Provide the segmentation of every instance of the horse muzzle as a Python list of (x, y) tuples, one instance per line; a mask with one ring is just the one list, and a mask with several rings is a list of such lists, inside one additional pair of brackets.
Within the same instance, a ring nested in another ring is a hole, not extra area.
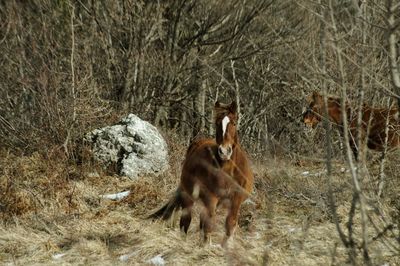
[(232, 146), (231, 145), (227, 145), (226, 147), (222, 145), (221, 144), (218, 148), (218, 154), (221, 159), (221, 160), (226, 161), (230, 160), (233, 152)]

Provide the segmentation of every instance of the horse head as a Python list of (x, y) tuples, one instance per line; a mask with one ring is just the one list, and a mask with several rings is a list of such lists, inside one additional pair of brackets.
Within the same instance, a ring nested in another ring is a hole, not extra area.
[(236, 125), (238, 118), (237, 109), (237, 105), (235, 101), (230, 104), (223, 104), (217, 101), (214, 107), (214, 115), (216, 130), (216, 141), (218, 145), (218, 154), (221, 160), (226, 161), (230, 160), (234, 150), (235, 146), (238, 141), (237, 129)]
[(318, 92), (314, 91), (312, 95), (307, 99), (308, 104), (307, 108), (303, 111), (303, 122), (307, 128), (311, 129), (316, 127), (316, 126), (321, 120), (321, 116), (323, 108), (323, 98)]

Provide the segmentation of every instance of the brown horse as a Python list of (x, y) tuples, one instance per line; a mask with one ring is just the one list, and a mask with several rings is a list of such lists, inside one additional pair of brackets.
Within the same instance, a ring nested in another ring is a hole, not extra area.
[[(388, 120), (388, 148), (394, 148), (400, 146), (400, 122), (398, 109), (394, 108), (373, 108), (365, 104), (363, 104), (361, 112), (362, 113), (361, 134), (362, 140), (366, 142), (368, 148), (372, 150), (380, 151), (384, 150), (386, 134), (385, 132), (387, 118)], [(325, 107), (323, 97), (318, 92), (314, 92), (308, 99), (309, 104), (307, 109), (303, 114), (303, 121), (308, 128), (313, 128), (322, 120)], [(359, 150), (355, 139), (357, 135), (357, 122), (358, 110), (351, 107), (349, 103), (346, 103), (346, 110), (350, 136), (350, 146), (356, 158), (357, 158)], [(339, 127), (342, 134), (343, 134), (343, 124), (340, 98), (336, 97), (328, 97), (327, 101), (328, 117), (333, 124)]]
[(226, 243), (233, 234), (238, 221), (239, 210), (242, 202), (249, 196), (253, 186), (253, 174), (251, 170), (249, 161), (246, 153), (240, 145), (236, 125), (238, 117), (237, 110), (237, 106), (234, 101), (230, 105), (222, 104), (216, 101), (214, 109), (214, 116), (216, 131), (216, 139), (199, 139), (192, 142), (188, 149), (183, 165), (180, 184), (172, 198), (166, 204), (148, 218), (156, 218), (169, 219), (175, 210), (182, 209), (182, 213), (180, 221), (180, 228), (187, 234), (191, 221), (193, 204), (198, 199), (203, 203), (204, 207), (200, 217), (200, 227), (203, 231), (204, 242), (209, 238), (209, 234), (212, 230), (214, 222), (215, 212), (218, 204), (222, 202), (228, 202), (228, 213), (225, 224), (226, 230), (226, 235), (222, 244), (225, 245)]

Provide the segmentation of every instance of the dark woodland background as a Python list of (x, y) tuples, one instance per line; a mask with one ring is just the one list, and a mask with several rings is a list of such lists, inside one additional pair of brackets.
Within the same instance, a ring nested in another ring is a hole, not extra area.
[[(61, 147), (72, 155), (85, 132), (116, 121), (122, 116), (131, 112), (167, 131), (171, 130), (187, 142), (198, 134), (212, 135), (212, 106), (217, 99), (223, 102), (237, 100), (240, 104), (240, 130), (242, 141), (254, 152), (266, 152), (280, 155), (289, 154), (312, 154), (323, 149), (323, 145), (314, 145), (321, 140), (322, 133), (311, 137), (305, 134), (301, 122), (301, 115), (308, 93), (326, 88), (329, 93), (339, 95), (342, 86), (346, 86), (349, 100), (356, 99), (361, 92), (365, 93), (365, 102), (386, 107), (393, 99), (389, 97), (392, 87), (388, 57), (388, 1), (358, 1), (344, 0), (322, 1), (298, 0), (262, 1), (256, 0), (234, 1), (207, 0), (149, 1), (128, 0), (114, 1), (91, 1), (87, 0), (67, 1), (23, 1), (12, 0), (0, 2), (0, 146), (20, 152), (27, 153)], [(337, 59), (336, 51), (341, 51), (343, 62), (343, 79)], [(394, 12), (396, 21), (400, 12)]]

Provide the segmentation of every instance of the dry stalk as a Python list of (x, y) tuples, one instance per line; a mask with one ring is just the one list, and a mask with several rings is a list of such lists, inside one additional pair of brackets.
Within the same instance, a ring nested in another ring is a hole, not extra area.
[[(364, 137), (367, 137), (369, 135), (363, 136), (362, 123), (363, 107), (366, 84), (366, 79), (365, 58), (362, 52), (359, 57), (359, 61), (361, 73), (360, 74), (360, 84), (358, 92), (358, 101), (357, 124), (357, 128), (359, 129), (357, 132), (357, 141), (356, 143), (358, 148), (357, 167), (357, 172), (360, 169), (366, 169), (366, 146), (362, 143), (366, 143)], [(365, 18), (366, 16), (366, 5), (363, 1), (359, 9), (359, 13), (363, 19), (361, 21), (361, 42), (364, 50), (367, 43), (366, 34), (366, 27), (367, 27)]]
[[(379, 172), (378, 192), (378, 197), (379, 199), (382, 195), (385, 182), (385, 175), (384, 170), (385, 166), (386, 158), (388, 147), (388, 142), (389, 122), (389, 118), (390, 112), (387, 113), (385, 124), (385, 133), (384, 148), (382, 151), (380, 163)], [(389, 110), (390, 108), (390, 98), (388, 102)]]
[[(397, 104), (398, 112), (400, 112), (400, 71), (397, 59), (399, 54), (397, 48), (398, 39), (396, 34), (396, 30), (400, 27), (400, 23), (398, 21), (396, 24), (396, 13), (397, 15), (400, 8), (400, 4), (392, 0), (386, 0), (387, 8), (387, 18), (388, 36), (389, 54), (388, 58), (389, 62), (391, 78), (394, 89), (397, 99)], [(388, 130), (389, 116), (386, 120), (385, 135), (385, 142), (384, 149), (382, 152), (382, 158), (380, 166), (379, 181), (378, 198), (382, 195), (384, 183), (384, 166), (387, 149), (388, 134)]]
[[(328, 113), (327, 94), (327, 90), (324, 78), (326, 74), (326, 34), (327, 12), (324, 8), (320, 2), (321, 9), (320, 14), (321, 19), (320, 42), (320, 67), (322, 71), (322, 86), (324, 105), (324, 116), (323, 123), (326, 133), (326, 162), (327, 172), (326, 176), (328, 180), (328, 192), (329, 204), (332, 215), (337, 231), (342, 242), (347, 246), (347, 241), (346, 236), (343, 231), (340, 225), (335, 202), (336, 202), (333, 190), (332, 177), (332, 153), (331, 132), (332, 126), (329, 120)], [(335, 252), (332, 255), (332, 260), (334, 260)]]
[(72, 107), (72, 121), (68, 129), (67, 130), (67, 135), (65, 140), (63, 144), (64, 151), (67, 156), (69, 156), (68, 146), (71, 138), (71, 132), (75, 124), (76, 120), (76, 102), (75, 73), (74, 69), (75, 69), (74, 65), (75, 45), (75, 29), (74, 25), (75, 15), (75, 6), (71, 3), (70, 2), (71, 12), (70, 22), (71, 30), (71, 52), (70, 56), (71, 78), (71, 85)]
[(231, 60), (232, 75), (235, 83), (235, 98), (237, 105), (237, 113), (239, 114), (237, 124), (238, 128), (239, 126), (241, 121), (240, 108), (240, 98), (239, 93), (240, 89), (238, 81), (236, 76), (234, 64), (236, 62), (233, 60)]
[(340, 238), (345, 244), (346, 238), (340, 226), (336, 208), (335, 199), (333, 191), (332, 178), (332, 157), (331, 134), (331, 124), (329, 121), (327, 105), (327, 91), (324, 77), (326, 73), (326, 16), (327, 14), (320, 0), (321, 12), (320, 16), (321, 18), (320, 43), (320, 69), (321, 67), (323, 77), (321, 81), (322, 85), (323, 96), (324, 104), (324, 116), (323, 123), (326, 133), (326, 161), (328, 185), (328, 195), (330, 204), (330, 207), (334, 222)]
[(398, 39), (396, 34), (396, 30), (400, 27), (400, 23), (398, 21), (396, 25), (395, 17), (398, 12), (400, 5), (397, 1), (395, 4), (393, 0), (387, 0), (387, 15), (388, 33), (389, 55), (389, 60), (391, 77), (394, 88), (397, 95), (397, 101), (399, 112), (400, 110), (400, 71), (399, 66), (397, 63), (398, 56), (397, 45)]
[[(362, 235), (362, 245), (364, 262), (368, 265), (371, 265), (371, 262), (368, 251), (367, 217), (366, 210), (366, 204), (359, 180), (358, 172), (355, 167), (352, 156), (352, 151), (350, 146), (349, 131), (348, 133), (349, 128), (346, 110), (346, 94), (347, 96), (345, 81), (344, 62), (343, 64), (342, 53), (338, 41), (337, 27), (332, 4), (332, 0), (330, 0), (329, 5), (331, 24), (333, 35), (333, 48), (336, 54), (339, 73), (339, 84), (342, 90), (341, 105), (341, 109), (343, 124), (343, 131), (346, 156), (346, 160), (349, 166), (353, 185), (353, 194), (352, 205), (356, 205), (357, 200), (360, 203)], [(350, 234), (349, 236), (348, 243), (344, 242), (345, 246), (350, 249), (349, 252), (349, 258), (352, 264), (356, 264), (355, 256), (356, 254), (356, 248), (353, 244), (354, 240)], [(350, 220), (352, 216), (350, 212)]]

